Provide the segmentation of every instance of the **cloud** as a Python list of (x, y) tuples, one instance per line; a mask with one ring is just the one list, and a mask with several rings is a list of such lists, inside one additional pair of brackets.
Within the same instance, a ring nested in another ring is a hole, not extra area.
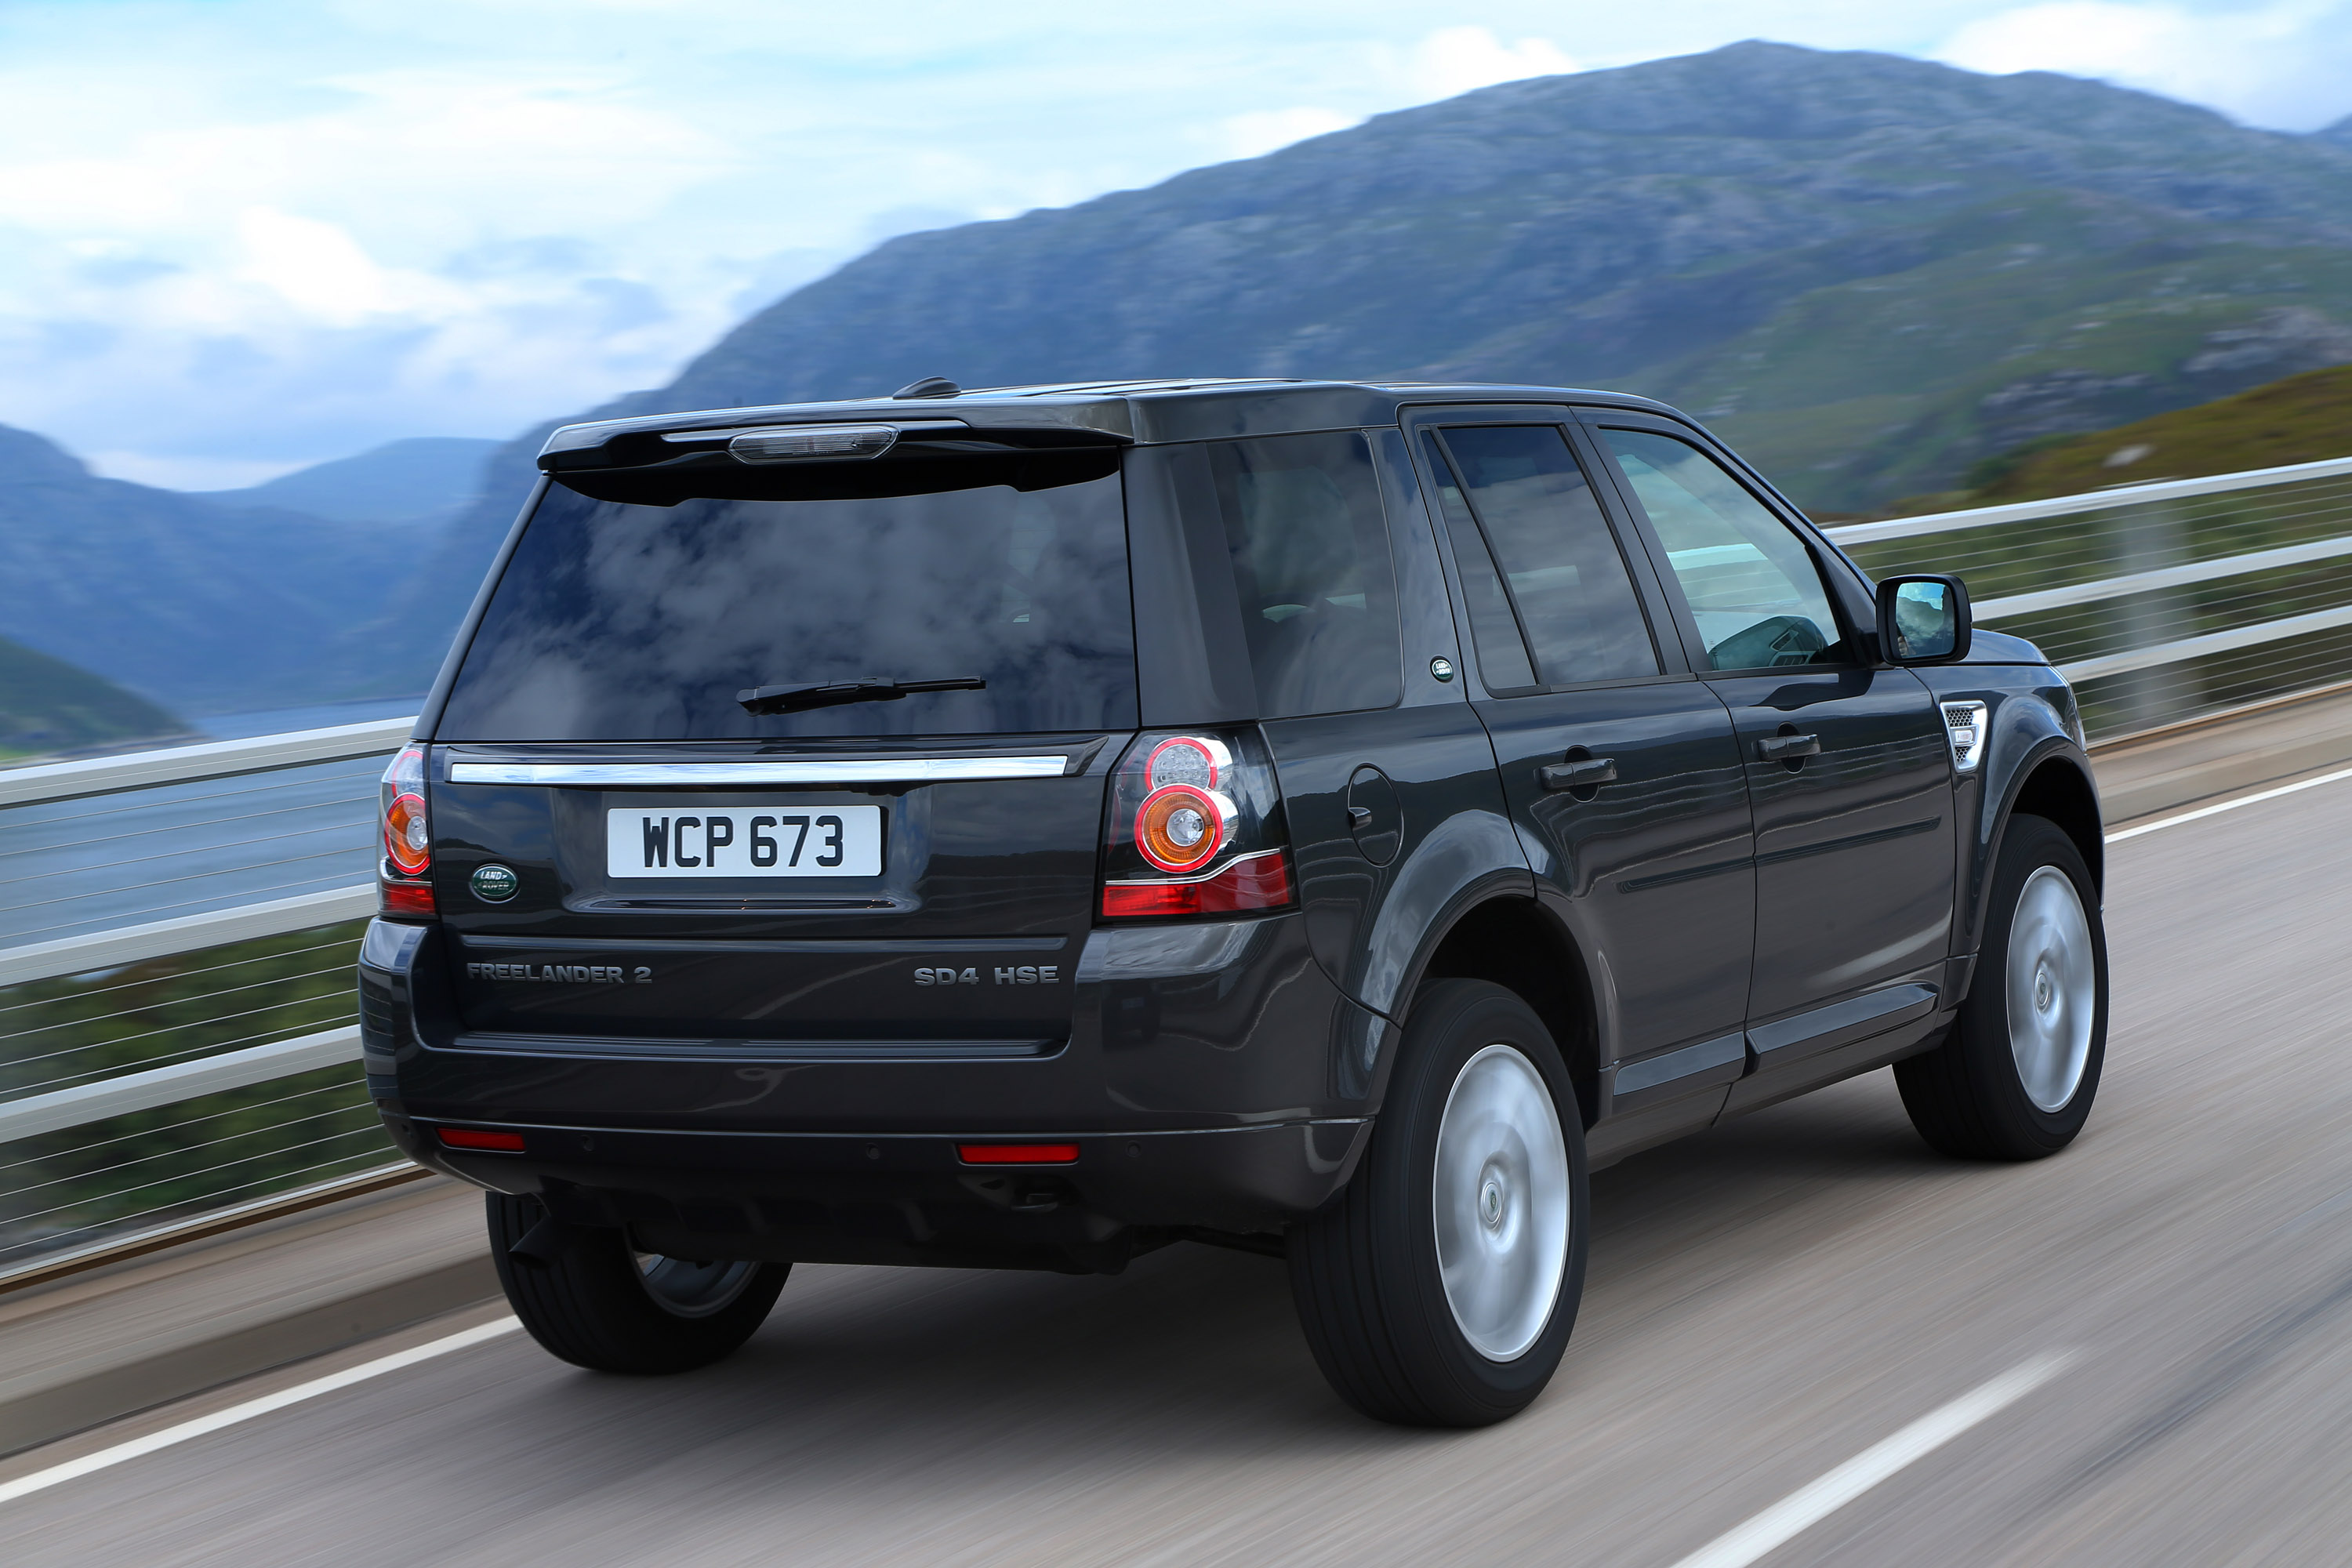
[(2036, 68), (2097, 79), (2218, 107), (2249, 123), (2290, 130), (2315, 130), (2346, 111), (2346, 82), (2352, 79), (2352, 0), (2304, 0), (2220, 9), (2115, 0), (2053, 0), (1996, 12), (1961, 26), (1934, 51), (1937, 58), (1965, 68), (2003, 74)]
[(1483, 87), (1532, 77), (1570, 73), (1580, 69), (1578, 64), (1549, 40), (1536, 37), (1523, 37), (1507, 47), (1485, 26), (1458, 26), (1433, 31), (1413, 47), (1408, 69), (1414, 85), (1432, 98), (1450, 97)]
[(0, 4), (0, 421), (49, 433), (126, 477), (184, 473), (219, 483), (411, 435), (502, 435), (666, 380), (741, 317), (895, 234), (1143, 187), (1201, 163), (1255, 155), (1391, 110), (1509, 79), (1706, 49), (1763, 31), (1815, 47), (1883, 48), (1994, 68), (2072, 69), (2214, 102), (2261, 124), (2319, 123), (2352, 110), (2352, 0), (1818, 0), (1762, 18), (1751, 0), (1676, 0), (1672, 7), (1562, 10), (1556, 0), (1458, 0), (1441, 14), (1399, 0), (1198, 0), (1180, 15), (1067, 0), (987, 9), (956, 0), (903, 0), (890, 25), (814, 0), (698, 0), (690, 25), (656, 0), (8, 0)]
[(1216, 123), (1211, 142), (1226, 159), (1244, 159), (1256, 157), (1303, 140), (1348, 128), (1360, 121), (1360, 117), (1322, 108), (1297, 107), (1280, 110), (1250, 111), (1228, 117)]

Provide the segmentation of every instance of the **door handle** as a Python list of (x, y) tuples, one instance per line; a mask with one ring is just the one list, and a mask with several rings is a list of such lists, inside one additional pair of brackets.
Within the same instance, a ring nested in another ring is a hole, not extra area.
[(1371, 824), (1373, 813), (1370, 807), (1350, 805), (1345, 808), (1351, 831), (1360, 833)]
[(1617, 764), (1612, 757), (1587, 757), (1538, 767), (1538, 780), (1545, 790), (1553, 792), (1590, 787), (1614, 781), (1617, 776)]
[(1760, 760), (1787, 762), (1803, 757), (1820, 754), (1822, 749), (1819, 735), (1791, 733), (1759, 739), (1756, 743), (1757, 754)]

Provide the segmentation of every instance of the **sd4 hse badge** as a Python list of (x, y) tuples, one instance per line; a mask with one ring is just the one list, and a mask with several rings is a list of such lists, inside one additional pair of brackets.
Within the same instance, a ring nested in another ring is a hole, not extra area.
[[(1019, 965), (1015, 966), (990, 966), (994, 984), (1016, 985), (1051, 984), (1059, 983), (1059, 965)], [(979, 967), (917, 967), (913, 972), (914, 984), (919, 986), (977, 985), (982, 984), (982, 969)]]

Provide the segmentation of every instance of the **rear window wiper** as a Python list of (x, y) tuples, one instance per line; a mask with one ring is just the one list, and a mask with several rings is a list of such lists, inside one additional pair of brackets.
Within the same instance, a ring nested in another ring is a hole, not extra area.
[(849, 703), (897, 700), (912, 694), (940, 691), (985, 689), (986, 681), (975, 676), (925, 680), (901, 681), (874, 677), (830, 683), (774, 685), (740, 690), (736, 700), (746, 710), (754, 715), (775, 715)]

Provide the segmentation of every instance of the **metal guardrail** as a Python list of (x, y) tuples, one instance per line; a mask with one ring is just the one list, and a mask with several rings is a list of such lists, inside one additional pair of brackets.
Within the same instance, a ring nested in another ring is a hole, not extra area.
[(2092, 739), (2102, 742), (2352, 678), (2352, 457), (2193, 479), (2166, 480), (2029, 502), (1831, 528), (1828, 534), (1871, 570), (1928, 569), (1958, 572), (1969, 582), (1979, 623), (2030, 637), (2075, 687)]
[[(391, 1153), (349, 1068), (359, 1052), (350, 1005), (355, 923), (374, 910), (373, 881), (349, 879), (372, 859), (374, 779), (345, 765), (395, 751), (413, 722), (400, 720), (0, 771), (0, 1283), (88, 1253), (254, 1215), (386, 1181)], [(1954, 570), (1969, 578), (1980, 623), (2032, 636), (2080, 689), (2095, 736), (2352, 676), (2352, 458), (1829, 529), (1867, 568)], [(183, 871), (191, 822), (230, 872)], [(2241, 657), (2289, 645), (2301, 653), (2250, 668)], [(78, 887), (110, 877), (98, 914)], [(60, 1020), (26, 1026), (10, 1019), (47, 1009)]]
[(394, 1178), (402, 1162), (383, 1134), (353, 1069), (359, 1052), (352, 971), (360, 922), (375, 910), (371, 847), (380, 760), (405, 741), (414, 721), (404, 719), (0, 771), (0, 1279), (48, 1275), (83, 1256), (148, 1244), (184, 1227), (217, 1228), (226, 1213), (262, 1217), (342, 1189), (363, 1190)]

